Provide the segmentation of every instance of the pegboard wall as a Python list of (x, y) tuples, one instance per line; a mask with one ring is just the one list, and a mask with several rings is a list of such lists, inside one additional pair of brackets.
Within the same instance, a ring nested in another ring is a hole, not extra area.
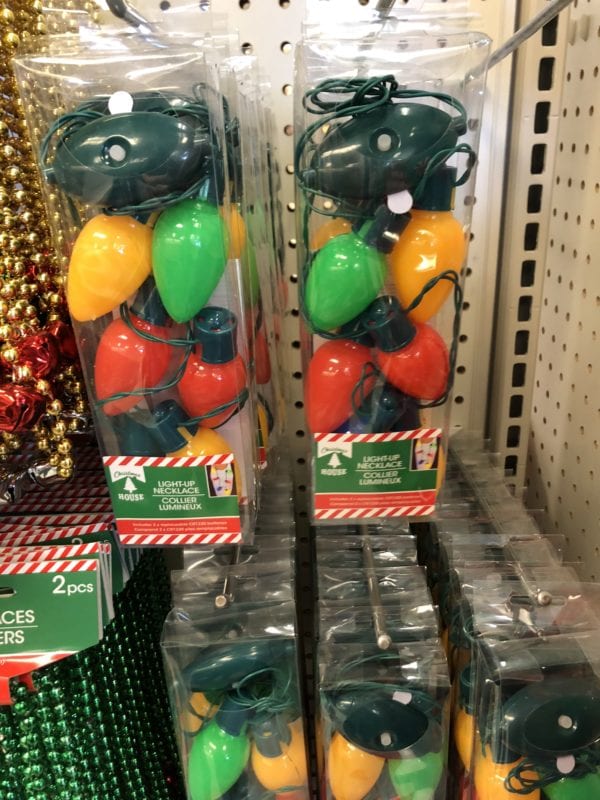
[(527, 501), (540, 511), (547, 533), (562, 533), (568, 538), (567, 558), (578, 561), (582, 575), (592, 580), (600, 579), (600, 371), (598, 335), (600, 331), (600, 125), (600, 3), (596, 0), (576, 0), (564, 20), (564, 54), (560, 70), (555, 77), (561, 92), (553, 109), (556, 131), (555, 164), (548, 191), (547, 219), (547, 244), (544, 263), (540, 264), (543, 286), (539, 318), (539, 334), (532, 392), (531, 420), (526, 467)]

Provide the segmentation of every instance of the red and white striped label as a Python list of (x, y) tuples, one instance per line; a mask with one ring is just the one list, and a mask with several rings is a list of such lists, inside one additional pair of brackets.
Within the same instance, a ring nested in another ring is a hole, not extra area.
[(441, 436), (442, 432), (440, 428), (431, 429), (425, 428), (398, 432), (357, 434), (349, 433), (317, 433), (313, 435), (316, 442), (339, 443), (355, 442), (360, 443), (387, 442), (402, 441), (416, 439), (431, 439)]
[(179, 458), (167, 457), (145, 457), (123, 456), (110, 456), (102, 458), (105, 466), (110, 467), (118, 466), (123, 467), (127, 466), (132, 467), (192, 467), (213, 465), (218, 466), (232, 463), (234, 458), (234, 454), (220, 454), (211, 456), (195, 457), (183, 457)]
[(0, 562), (0, 575), (14, 575), (69, 572), (91, 572), (98, 571), (100, 562), (96, 559), (82, 559), (80, 560), (63, 560), (40, 562), (30, 562), (26, 563), (18, 562)]
[(106, 527), (114, 521), (111, 513), (85, 513), (81, 514), (69, 513), (67, 514), (58, 514), (36, 515), (27, 517), (17, 516), (6, 516), (0, 518), (0, 533), (15, 530), (31, 529), (37, 527), (61, 527), (75, 525), (102, 524)]
[(205, 533), (191, 534), (193, 533), (180, 534), (131, 534), (123, 533), (118, 536), (123, 545), (143, 547), (146, 546), (173, 546), (196, 545), (223, 544), (236, 543), (241, 542), (242, 538), (241, 532), (235, 533), (211, 534)]
[(358, 519), (379, 518), (391, 518), (411, 516), (424, 516), (433, 514), (435, 509), (435, 505), (428, 505), (424, 506), (408, 506), (394, 509), (389, 507), (373, 508), (320, 509), (316, 509), (314, 515), (315, 519), (322, 520)]
[(105, 532), (108, 527), (104, 524), (89, 524), (91, 525), (76, 526), (65, 528), (52, 528), (34, 527), (23, 530), (18, 530), (0, 534), (0, 544), (9, 546), (18, 545), (30, 545), (68, 538), (83, 537), (86, 535)]
[(110, 554), (111, 550), (110, 544), (99, 542), (92, 542), (88, 543), (43, 547), (28, 547), (0, 548), (0, 562), (6, 562), (23, 561), (27, 562), (36, 561), (61, 560), (69, 558), (80, 558), (85, 555)]

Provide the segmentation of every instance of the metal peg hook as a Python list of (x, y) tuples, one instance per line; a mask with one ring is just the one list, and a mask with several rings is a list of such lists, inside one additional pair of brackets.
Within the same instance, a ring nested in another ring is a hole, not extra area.
[(392, 643), (392, 640), (386, 629), (385, 614), (382, 604), (378, 584), (368, 528), (365, 524), (358, 527), (362, 537), (362, 548), (364, 568), (367, 578), (368, 591), (376, 637), (377, 646), (382, 650), (388, 650)]
[(232, 555), (224, 581), (221, 593), (216, 596), (214, 602), (215, 607), (219, 609), (223, 609), (229, 606), (234, 600), (235, 577), (231, 573), (231, 568), (240, 564), (242, 549), (242, 545), (236, 545), (233, 549)]
[(145, 27), (149, 32), (156, 32), (156, 26), (148, 20), (139, 12), (125, 0), (105, 0), (109, 9), (117, 18), (121, 19), (135, 28)]

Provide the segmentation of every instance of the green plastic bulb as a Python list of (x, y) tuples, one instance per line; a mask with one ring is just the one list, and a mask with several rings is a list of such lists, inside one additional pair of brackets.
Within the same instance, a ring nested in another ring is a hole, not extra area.
[(171, 318), (178, 323), (188, 322), (206, 305), (223, 275), (227, 260), (228, 246), (227, 226), (216, 206), (205, 201), (188, 199), (164, 211), (157, 220), (154, 230), (152, 244), (152, 267), (161, 300)]
[(311, 264), (305, 287), (305, 307), (309, 323), (317, 329), (332, 330), (357, 317), (378, 295), (384, 284), (386, 273), (386, 262), (384, 256), (373, 247), (369, 246), (356, 233), (348, 233), (337, 236), (330, 240), (319, 250)]
[(403, 800), (428, 800), (433, 797), (443, 772), (444, 761), (442, 752), (432, 752), (422, 756), (388, 760), (388, 768), (391, 780), (398, 795)]
[(584, 800), (584, 798), (600, 798), (600, 772), (596, 771), (581, 778), (572, 778), (566, 777), (561, 779), (554, 783), (544, 787), (544, 793), (549, 800)]
[(191, 800), (217, 800), (235, 784), (244, 770), (249, 759), (251, 747), (248, 736), (244, 733), (232, 735), (223, 730), (214, 719), (210, 723), (201, 729), (195, 738), (190, 753), (188, 763), (188, 777)]

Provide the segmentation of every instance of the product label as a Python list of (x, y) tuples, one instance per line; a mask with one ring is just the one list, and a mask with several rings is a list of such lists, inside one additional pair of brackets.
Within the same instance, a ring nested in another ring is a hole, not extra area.
[(113, 505), (118, 535), (122, 544), (136, 546), (202, 544), (241, 541), (241, 529), (236, 470), (232, 454), (203, 457), (186, 458), (104, 457), (104, 467)]
[(83, 560), (76, 562), (53, 562), (0, 564), (0, 675), (4, 659), (11, 655), (58, 651), (63, 652), (77, 652), (98, 642), (102, 629), (99, 584), (99, 561)]
[(315, 434), (313, 441), (314, 520), (328, 520), (427, 515), (433, 513), (436, 502), (441, 429), (422, 428), (418, 430), (378, 434)]

